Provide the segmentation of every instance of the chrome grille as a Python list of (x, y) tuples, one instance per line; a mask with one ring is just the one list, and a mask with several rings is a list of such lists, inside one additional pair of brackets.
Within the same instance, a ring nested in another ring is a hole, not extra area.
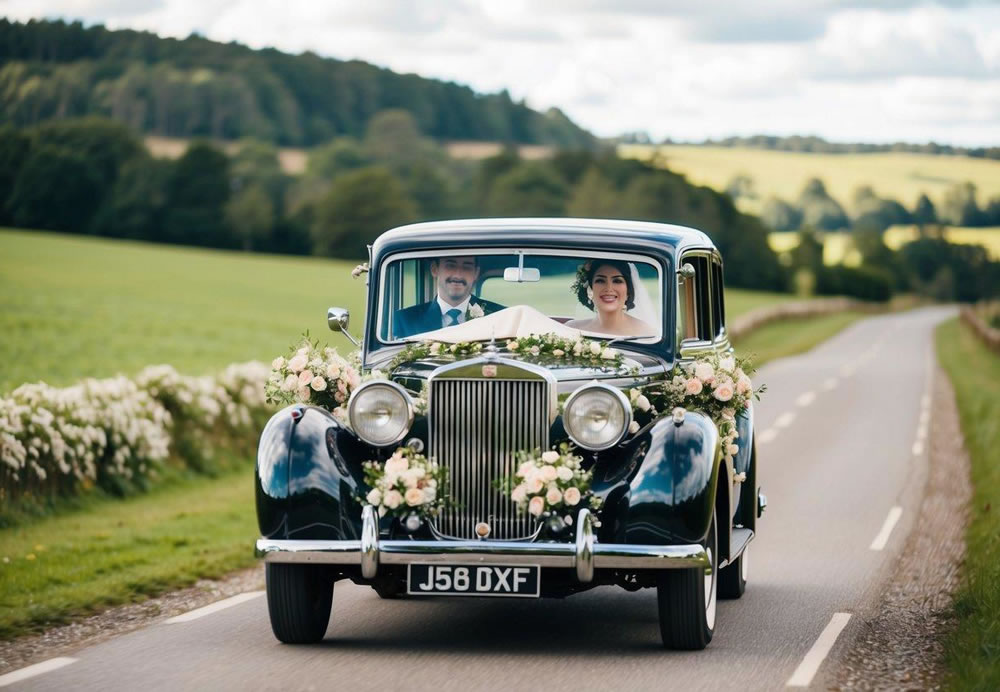
[(479, 521), (487, 522), (491, 528), (490, 539), (524, 538), (534, 533), (535, 521), (528, 515), (519, 515), (510, 499), (494, 487), (494, 480), (512, 474), (516, 468), (515, 451), (548, 448), (549, 426), (549, 384), (544, 380), (537, 380), (432, 378), (430, 385), (429, 438), (430, 454), (449, 471), (451, 496), (456, 505), (434, 520), (437, 530), (444, 535), (460, 538), (476, 538), (474, 528)]

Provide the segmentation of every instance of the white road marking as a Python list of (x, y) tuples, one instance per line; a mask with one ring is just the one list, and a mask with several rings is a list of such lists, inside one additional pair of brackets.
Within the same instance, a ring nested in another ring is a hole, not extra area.
[(202, 617), (256, 598), (264, 594), (264, 591), (255, 591), (241, 594), (225, 599), (209, 605), (171, 618), (165, 621), (168, 624), (172, 624), (186, 622), (197, 619)]
[(922, 441), (926, 439), (927, 435), (927, 425), (923, 424), (918, 426), (917, 435), (917, 440)]
[(838, 384), (837, 378), (828, 378), (823, 385), (824, 390), (829, 391), (834, 389)]
[(931, 398), (928, 394), (924, 394), (921, 399), (921, 403), (922, 407), (927, 408), (929, 408), (931, 402)]
[(902, 513), (902, 508), (894, 505), (891, 509), (880, 531), (873, 541), (870, 546), (870, 550), (882, 551), (887, 543), (893, 529), (900, 518)]
[(777, 435), (777, 431), (773, 428), (769, 428), (758, 435), (757, 440), (759, 443), (764, 444), (769, 442), (773, 440)]
[(913, 455), (918, 456), (923, 453), (924, 446), (922, 441), (918, 441), (913, 444), (912, 451)]
[(4, 687), (42, 674), (56, 670), (70, 664), (74, 663), (79, 659), (64, 657), (58, 657), (41, 662), (0, 676), (0, 687)]
[(808, 687), (816, 673), (851, 617), (850, 613), (835, 613), (828, 624), (786, 684), (790, 687)]
[(804, 393), (798, 397), (796, 402), (798, 406), (805, 407), (811, 404), (815, 399), (817, 395), (813, 392), (809, 391)]
[(922, 410), (919, 421), (921, 425), (925, 425), (929, 424), (930, 414), (929, 410), (926, 408)]
[(774, 427), (779, 428), (783, 428), (787, 427), (794, 421), (795, 417), (795, 412), (786, 412), (777, 418), (775, 422)]

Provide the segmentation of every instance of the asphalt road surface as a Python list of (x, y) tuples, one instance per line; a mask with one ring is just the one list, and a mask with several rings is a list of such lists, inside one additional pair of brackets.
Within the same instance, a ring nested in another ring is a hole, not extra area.
[(703, 652), (669, 652), (660, 647), (654, 590), (629, 593), (616, 587), (602, 587), (562, 600), (480, 599), (380, 600), (371, 589), (342, 581), (336, 585), (332, 619), (324, 643), (308, 646), (281, 645), (272, 635), (262, 594), (189, 621), (160, 623), (78, 651), (67, 665), (14, 684), (11, 689), (81, 690), (274, 689), (412, 690), (527, 689), (778, 689), (791, 683), (820, 687), (875, 605), (916, 515), (927, 469), (926, 446), (934, 326), (952, 312), (934, 308), (864, 319), (809, 353), (769, 364), (754, 379), (769, 386), (757, 410), (759, 482), (771, 502), (751, 549), (749, 585), (742, 600), (720, 601), (714, 640)]

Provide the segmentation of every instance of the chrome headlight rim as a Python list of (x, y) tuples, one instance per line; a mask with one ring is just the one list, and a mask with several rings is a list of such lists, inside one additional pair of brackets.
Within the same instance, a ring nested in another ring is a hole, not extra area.
[[(347, 402), (347, 418), (355, 435), (364, 442), (374, 447), (388, 447), (397, 444), (403, 440), (410, 431), (414, 422), (415, 413), (412, 399), (406, 389), (397, 383), (390, 380), (374, 380), (362, 384), (353, 391)], [(399, 394), (404, 402), (406, 419), (399, 434), (390, 441), (375, 441), (367, 439), (359, 430), (359, 426), (354, 424), (355, 410), (360, 394), (374, 387), (388, 387)]]
[[(577, 446), (588, 451), (601, 451), (612, 448), (618, 444), (625, 438), (633, 418), (631, 404), (627, 396), (618, 388), (607, 384), (596, 382), (592, 382), (579, 387), (570, 394), (563, 407), (563, 426), (571, 441)], [(595, 389), (602, 390), (610, 393), (622, 407), (624, 420), (620, 434), (606, 444), (597, 446), (585, 443), (577, 439), (567, 424), (567, 415), (571, 408), (573, 403), (580, 395)]]

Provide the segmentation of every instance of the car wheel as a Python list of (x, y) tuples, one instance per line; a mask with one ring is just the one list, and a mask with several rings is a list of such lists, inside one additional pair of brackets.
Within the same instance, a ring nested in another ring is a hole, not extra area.
[(332, 607), (333, 583), (324, 567), (314, 565), (267, 563), (266, 568), (266, 589), (269, 615), (273, 632), (277, 639), (285, 643), (314, 643), (322, 640), (328, 625)]
[(750, 546), (747, 544), (737, 561), (719, 570), (718, 597), (724, 599), (739, 599), (745, 591), (748, 575)]
[(704, 649), (712, 639), (714, 633), (717, 605), (718, 569), (716, 517), (714, 511), (710, 528), (703, 545), (709, 558), (709, 567), (678, 570), (664, 570), (658, 578), (657, 595), (660, 627), (663, 644), (668, 649), (693, 650)]

